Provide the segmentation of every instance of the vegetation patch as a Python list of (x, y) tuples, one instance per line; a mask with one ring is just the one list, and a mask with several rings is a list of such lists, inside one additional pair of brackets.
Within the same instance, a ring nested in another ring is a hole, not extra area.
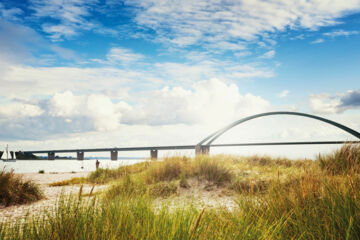
[(171, 180), (179, 178), (182, 172), (186, 171), (186, 165), (191, 164), (188, 158), (184, 157), (173, 157), (171, 158), (166, 158), (162, 161), (153, 161), (150, 166), (147, 170), (145, 174), (145, 181), (149, 184), (158, 182), (163, 181), (171, 181)]
[(195, 159), (194, 166), (195, 164), (194, 171), (194, 175), (201, 177), (205, 179), (210, 182), (214, 183), (219, 186), (223, 185), (230, 182), (233, 178), (233, 174), (231, 172), (222, 161), (218, 161), (216, 158), (212, 158), (204, 156)]
[(233, 182), (229, 188), (240, 194), (247, 194), (264, 193), (268, 188), (269, 184), (270, 183), (264, 180), (248, 180), (250, 179), (243, 180), (237, 179), (237, 180)]
[(177, 185), (171, 182), (160, 182), (149, 186), (148, 191), (149, 191), (149, 195), (156, 198), (159, 197), (165, 198), (177, 193)]
[(114, 169), (103, 168), (99, 168), (95, 171), (90, 173), (87, 177), (81, 177), (79, 178), (77, 177), (67, 180), (56, 182), (49, 184), (49, 186), (62, 186), (78, 184), (105, 184), (115, 180), (121, 179), (123, 177), (128, 174), (136, 174), (144, 171), (148, 168), (149, 164), (148, 162), (141, 162), (143, 163), (139, 163), (132, 165), (126, 166), (122, 166), (118, 168)]
[(127, 175), (119, 181), (115, 182), (106, 192), (106, 197), (110, 199), (116, 198), (119, 197), (124, 197), (129, 198), (142, 196), (146, 193), (147, 189), (143, 182), (139, 179), (134, 179), (129, 175)]
[(330, 154), (324, 154), (326, 155), (319, 154), (317, 159), (321, 168), (326, 172), (333, 175), (340, 174), (351, 174), (360, 173), (360, 144), (354, 144), (348, 143), (350, 144), (345, 144), (338, 150)]
[[(179, 157), (168, 158), (163, 161), (154, 161), (131, 168), (123, 168), (107, 171), (97, 171), (94, 179), (114, 179), (109, 189), (91, 198), (85, 198), (80, 191), (79, 196), (70, 197), (59, 201), (53, 211), (46, 212), (46, 217), (39, 215), (18, 223), (0, 223), (0, 238), (11, 239), (163, 239), (360, 239), (360, 176), (353, 161), (346, 171), (340, 171), (341, 174), (334, 174), (326, 168), (319, 167), (320, 162), (283, 160), (252, 157), (221, 156), (203, 156), (192, 159)], [(234, 206), (230, 208), (210, 203), (223, 191), (227, 191), (234, 200)], [(186, 202), (187, 196), (208, 200), (210, 205)], [(176, 197), (163, 201), (153, 201), (157, 198), (167, 198), (175, 194)], [(356, 156), (355, 151), (345, 150)], [(180, 198), (180, 194), (184, 194), (185, 198)], [(172, 201), (179, 198), (180, 202)]]
[(0, 204), (6, 206), (17, 204), (22, 204), (31, 202), (39, 200), (43, 198), (43, 194), (38, 185), (33, 182), (29, 180), (23, 180), (21, 176), (15, 175), (13, 171), (6, 171), (4, 169), (0, 171)]

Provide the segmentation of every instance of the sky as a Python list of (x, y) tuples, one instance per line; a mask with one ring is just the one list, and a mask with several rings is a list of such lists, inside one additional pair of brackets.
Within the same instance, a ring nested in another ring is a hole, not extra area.
[[(273, 0), (269, 1), (251, 0), (200, 0), (196, 1), (142, 0), (30, 0), (26, 1), (0, 0), (0, 149), (9, 144), (10, 149), (25, 150), (75, 148), (196, 144), (212, 132), (232, 122), (253, 114), (271, 111), (297, 111), (329, 118), (360, 132), (360, 0)], [(213, 143), (229, 143), (275, 141), (347, 140), (355, 140), (352, 136), (324, 123), (295, 116), (272, 116), (254, 120), (231, 130)], [(267, 154), (279, 156), (306, 157), (335, 148), (331, 146), (282, 147), (241, 148), (241, 154)], [(211, 152), (227, 152), (231, 150), (222, 148)]]

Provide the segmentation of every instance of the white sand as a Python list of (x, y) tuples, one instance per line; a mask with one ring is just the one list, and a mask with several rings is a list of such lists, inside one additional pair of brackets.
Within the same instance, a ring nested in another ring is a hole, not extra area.
[[(22, 218), (29, 214), (36, 214), (42, 211), (42, 209), (47, 208), (54, 206), (57, 200), (61, 193), (68, 194), (73, 193), (75, 194), (79, 192), (80, 186), (76, 185), (59, 187), (49, 187), (48, 184), (55, 182), (61, 181), (75, 177), (83, 177), (87, 176), (90, 172), (80, 172), (78, 173), (47, 173), (43, 174), (35, 173), (27, 173), (21, 174), (24, 179), (30, 179), (39, 184), (42, 189), (44, 193), (45, 197), (44, 199), (33, 203), (21, 205), (17, 205), (6, 207), (0, 205), (0, 220), (1, 222), (14, 220), (20, 217)], [(89, 193), (93, 185), (84, 185), (82, 190), (83, 194)], [(107, 187), (106, 185), (95, 185), (94, 192), (101, 190)]]

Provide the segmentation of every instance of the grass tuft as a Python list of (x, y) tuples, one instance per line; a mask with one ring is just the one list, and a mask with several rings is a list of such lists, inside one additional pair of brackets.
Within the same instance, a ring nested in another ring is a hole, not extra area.
[(0, 171), (0, 204), (7, 206), (17, 204), (22, 204), (31, 202), (39, 200), (43, 198), (43, 194), (38, 185), (33, 182), (29, 180), (23, 180), (21, 176), (18, 176), (14, 174), (13, 170), (9, 171), (5, 171), (5, 169)]
[(222, 161), (218, 161), (218, 159), (209, 157), (210, 156), (200, 156), (195, 159), (194, 166), (194, 174), (199, 177), (201, 178), (201, 177), (205, 179), (210, 182), (214, 183), (219, 186), (223, 185), (230, 182), (233, 178), (233, 174), (231, 172)]
[(162, 161), (154, 162), (152, 162), (150, 166), (147, 170), (145, 174), (145, 179), (146, 183), (150, 184), (159, 182), (160, 181), (171, 181), (171, 180), (179, 178), (180, 175), (185, 169), (187, 163), (188, 165), (189, 159), (185, 157), (173, 157), (171, 158), (166, 158)]
[(317, 159), (321, 168), (326, 172), (330, 174), (336, 175), (341, 174), (345, 175), (350, 174), (355, 174), (360, 173), (360, 144), (354, 144), (348, 143), (350, 144), (345, 144), (338, 150), (330, 154), (324, 155), (319, 154)]
[(160, 182), (149, 186), (148, 191), (149, 191), (149, 195), (156, 198), (160, 197), (165, 198), (177, 193), (177, 185), (171, 182)]

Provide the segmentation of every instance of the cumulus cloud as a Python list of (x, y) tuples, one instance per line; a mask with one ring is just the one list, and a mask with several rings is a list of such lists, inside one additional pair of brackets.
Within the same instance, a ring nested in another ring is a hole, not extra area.
[(121, 120), (122, 115), (121, 111), (124, 109), (131, 108), (126, 103), (122, 102), (117, 103), (113, 103), (111, 99), (107, 96), (100, 94), (92, 94), (88, 96), (74, 96), (72, 92), (67, 91), (62, 93), (56, 93), (48, 102), (48, 112), (50, 116), (58, 117), (62, 117), (65, 119), (70, 119), (74, 117), (86, 117), (93, 125), (96, 130), (100, 131), (104, 131), (113, 130), (118, 128)]
[(188, 124), (205, 124), (222, 125), (226, 123), (242, 116), (258, 112), (264, 111), (270, 108), (270, 103), (262, 98), (251, 94), (242, 95), (236, 85), (232, 83), (228, 84), (216, 79), (203, 81), (193, 84), (192, 89), (185, 89), (181, 87), (167, 88), (150, 93), (146, 98), (142, 99), (140, 104), (133, 109), (133, 111), (124, 116), (124, 122), (129, 123), (133, 122), (138, 123), (144, 123), (152, 125), (173, 124), (183, 123)]
[(70, 91), (55, 94), (48, 102), (48, 114), (55, 117), (62, 117), (66, 119), (78, 116), (86, 116), (93, 122), (96, 130), (110, 130), (118, 128), (120, 123), (132, 125), (137, 124), (162, 125), (181, 124), (214, 124), (228, 122), (241, 116), (263, 111), (270, 108), (270, 103), (262, 98), (248, 93), (244, 95), (240, 94), (238, 87), (234, 83), (228, 84), (216, 79), (213, 79), (193, 84), (192, 88), (188, 89), (181, 87), (165, 87), (160, 90), (152, 91), (142, 98), (133, 106), (123, 101), (117, 103), (113, 103), (110, 98), (104, 95), (96, 94), (85, 96), (76, 96)]
[[(2, 119), (1, 124), (9, 124), (10, 133), (12, 116), (16, 116), (17, 133), (21, 129), (31, 126), (31, 131), (37, 128), (41, 136), (54, 134), (59, 132), (66, 133), (94, 131), (111, 131), (120, 129), (122, 124), (131, 125), (176, 125), (181, 124), (192, 125), (203, 124), (208, 126), (219, 127), (229, 122), (250, 114), (266, 111), (271, 107), (270, 103), (261, 97), (249, 93), (242, 95), (235, 83), (228, 83), (215, 79), (194, 83), (191, 88), (177, 87), (165, 87), (161, 90), (149, 91), (134, 103), (131, 104), (125, 101), (114, 100), (106, 95), (98, 93), (77, 95), (70, 91), (56, 93), (47, 99), (32, 103), (26, 101), (16, 104), (9, 104), (1, 107), (0, 112)], [(22, 120), (19, 116), (29, 117)]]
[(355, 109), (360, 107), (360, 90), (350, 90), (345, 93), (341, 93), (336, 95), (337, 96), (332, 96), (329, 94), (324, 94), (310, 95), (310, 106), (313, 112), (318, 113), (341, 113), (349, 109)]
[(333, 97), (328, 94), (313, 94), (315, 95), (310, 95), (309, 99), (311, 108), (314, 113), (318, 113), (331, 114), (340, 112), (339, 107), (341, 103), (339, 99)]
[(215, 0), (187, 1), (182, 1), (175, 4), (169, 0), (162, 1), (152, 0), (126, 0), (127, 4), (137, 7), (135, 20), (138, 24), (152, 29), (156, 31), (158, 35), (158, 40), (162, 42), (169, 42), (182, 47), (199, 43), (215, 43), (221, 40), (225, 42), (251, 41), (262, 37), (266, 38), (268, 33), (285, 30), (287, 28), (300, 28), (313, 29), (338, 23), (336, 19), (346, 14), (350, 11), (359, 10), (360, 6), (360, 1), (345, 1), (340, 0), (330, 1), (317, 0), (307, 1), (290, 1), (286, 0), (278, 1), (263, 1), (259, 0), (251, 1), (233, 1), (220, 2)]

